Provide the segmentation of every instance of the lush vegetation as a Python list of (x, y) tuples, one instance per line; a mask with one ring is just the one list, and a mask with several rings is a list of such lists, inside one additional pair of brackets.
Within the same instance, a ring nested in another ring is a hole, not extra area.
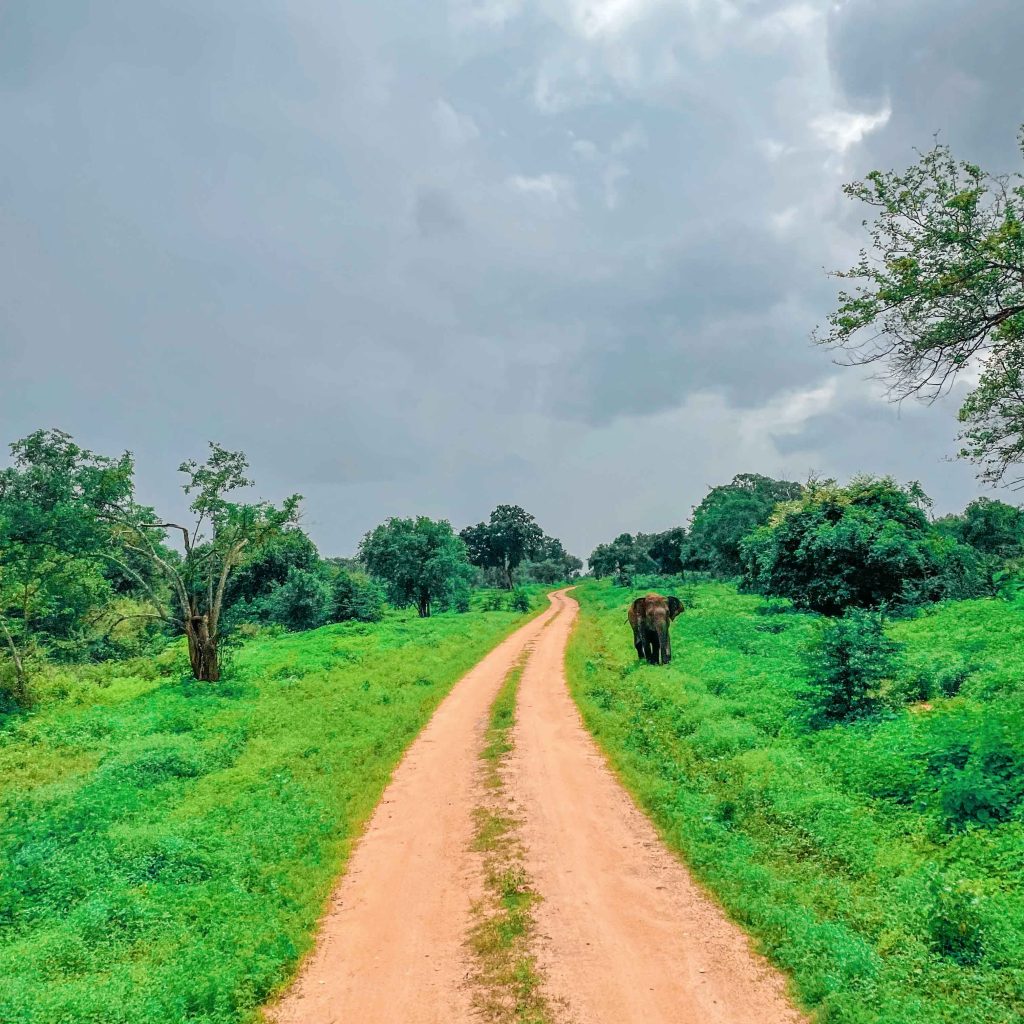
[(836, 615), (848, 608), (913, 607), (941, 599), (976, 596), (987, 591), (990, 584), (977, 550), (954, 539), (931, 524), (924, 510), (930, 503), (917, 484), (902, 489), (893, 480), (859, 477), (843, 488), (830, 481), (812, 481), (798, 499), (778, 505), (769, 522), (757, 528), (739, 543), (744, 567), (743, 586), (757, 593), (789, 598), (799, 607)]
[[(255, 1020), (255, 1011), (287, 977), (310, 940), (327, 894), (402, 751), (455, 680), (525, 617), (521, 610), (484, 611), (486, 593), (473, 595), (473, 611), (421, 619), (410, 613), (389, 613), (383, 622), (333, 625), (302, 634), (265, 631), (230, 649), (223, 680), (216, 685), (192, 680), (182, 639), (156, 657), (84, 667), (39, 669), (35, 712), (8, 718), (0, 739), (0, 1019), (11, 1024), (178, 1024), (185, 1020), (210, 1024)], [(532, 608), (544, 604), (539, 588), (533, 588)]]
[(576, 589), (583, 610), (567, 656), (571, 685), (587, 723), (662, 832), (730, 911), (792, 977), (801, 1002), (840, 1024), (1008, 1023), (1024, 1014), (1024, 612), (1020, 604), (998, 599), (940, 603), (882, 629), (877, 614), (830, 619), (738, 591), (730, 584), (644, 578), (635, 586), (679, 593), (688, 609), (673, 625), (675, 657), (668, 668), (638, 663), (624, 617), (631, 590), (591, 580)]
[[(838, 307), (829, 319), (829, 329), (818, 340), (847, 353), (853, 363), (877, 363), (896, 400), (913, 394), (933, 398), (947, 391), (956, 377), (970, 367), (979, 373), (961, 408), (963, 455), (978, 464), (982, 478), (994, 482), (1005, 479), (1024, 458), (1024, 180), (1024, 175), (996, 176), (971, 163), (955, 160), (948, 147), (937, 144), (904, 172), (875, 171), (845, 188), (847, 195), (868, 207), (873, 218), (868, 226), (870, 242), (854, 266), (836, 276), (853, 284), (840, 294)], [(1024, 156), (1024, 129), (1020, 147)]]
[(582, 568), (582, 561), (568, 553), (560, 541), (545, 534), (534, 517), (520, 506), (500, 505), (492, 511), (488, 520), (462, 529), (460, 536), (466, 546), (470, 562), (480, 570), (485, 582), (511, 590), (518, 582), (551, 584), (573, 579)]

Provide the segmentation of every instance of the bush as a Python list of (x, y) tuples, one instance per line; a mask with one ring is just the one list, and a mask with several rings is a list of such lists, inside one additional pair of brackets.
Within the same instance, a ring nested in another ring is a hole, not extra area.
[(384, 595), (382, 588), (363, 573), (341, 568), (331, 583), (332, 592), (330, 622), (356, 621), (371, 622), (379, 621), (383, 616)]
[(930, 876), (927, 883), (928, 900), (927, 906), (927, 929), (931, 944), (935, 951), (965, 966), (977, 963), (984, 953), (984, 927), (979, 898), (966, 883), (951, 881), (936, 872)]
[(482, 608), (485, 611), (502, 611), (505, 607), (505, 601), (504, 596), (501, 592), (493, 591), (486, 594), (483, 599)]
[(286, 580), (265, 599), (265, 604), (268, 620), (294, 631), (308, 630), (324, 625), (330, 618), (333, 597), (330, 585), (321, 573), (292, 567), (288, 571)]
[(512, 593), (509, 603), (511, 610), (525, 613), (531, 610), (532, 604), (528, 593), (523, 590), (517, 590)]
[(770, 521), (743, 540), (743, 589), (771, 596), (788, 597), (798, 606), (833, 616), (850, 607), (872, 608), (914, 605), (947, 598), (963, 598), (983, 593), (986, 586), (979, 553), (936, 530), (920, 506), (929, 503), (916, 484), (904, 489), (889, 478), (860, 477), (844, 488), (829, 480), (810, 485), (801, 499), (779, 505)]
[(807, 703), (809, 724), (814, 727), (845, 721), (877, 711), (881, 701), (881, 683), (895, 674), (902, 646), (886, 636), (882, 614), (853, 609), (846, 616), (827, 625), (818, 644), (808, 652), (810, 680), (802, 695)]

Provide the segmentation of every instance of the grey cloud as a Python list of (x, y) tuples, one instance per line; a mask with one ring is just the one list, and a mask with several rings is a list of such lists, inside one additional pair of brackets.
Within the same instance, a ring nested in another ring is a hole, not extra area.
[[(954, 0), (906, 5), (741, 3), (727, 22), (718, 5), (568, 3), (558, 0), (372, 4), (318, 0), (231, 8), (184, 0), (74, 5), (45, 0), (6, 9), (0, 43), (0, 338), (4, 390), (0, 426), (8, 441), (41, 425), (60, 425), (101, 450), (135, 449), (147, 500), (176, 503), (173, 467), (212, 438), (247, 450), (264, 493), (305, 492), (310, 529), (328, 552), (351, 550), (361, 533), (388, 514), (419, 511), (474, 522), (498, 501), (522, 501), (582, 553), (606, 533), (677, 523), (710, 485), (746, 469), (795, 473), (894, 467), (909, 474), (927, 441), (919, 475), (927, 486), (962, 504), (974, 493), (969, 470), (940, 462), (955, 432), (947, 411), (919, 410), (911, 422), (861, 398), (857, 371), (839, 375), (835, 408), (754, 441), (738, 427), (783, 414), (786, 394), (812, 391), (837, 371), (807, 337), (827, 313), (834, 289), (822, 269), (839, 265), (859, 240), (838, 184), (881, 160), (905, 164), (938, 128), (978, 159), (1009, 159), (1022, 82), (1012, 45), (1022, 15), (1006, 0), (983, 10)], [(813, 124), (836, 111), (872, 112), (890, 101), (890, 121), (839, 153)], [(639, 439), (660, 428), (667, 475), (653, 479), (636, 454)]]

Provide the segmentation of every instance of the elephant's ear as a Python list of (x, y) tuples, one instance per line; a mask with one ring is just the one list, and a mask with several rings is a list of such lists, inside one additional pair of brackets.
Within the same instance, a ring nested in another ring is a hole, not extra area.
[(671, 619), (673, 619), (683, 612), (684, 609), (681, 601), (676, 596), (669, 596), (667, 600), (669, 614)]
[(630, 611), (631, 616), (639, 620), (644, 616), (646, 608), (646, 597), (640, 597), (631, 602)]

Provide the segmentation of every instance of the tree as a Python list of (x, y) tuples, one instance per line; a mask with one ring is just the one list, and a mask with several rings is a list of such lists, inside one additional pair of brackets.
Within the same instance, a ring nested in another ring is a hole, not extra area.
[(315, 569), (305, 569), (292, 566), (288, 569), (285, 581), (274, 589), (263, 600), (269, 621), (292, 631), (303, 631), (318, 628), (330, 620), (333, 601), (332, 589), (324, 573)]
[(421, 618), (430, 616), (433, 602), (446, 599), (468, 583), (474, 573), (467, 559), (466, 547), (446, 520), (435, 521), (423, 516), (412, 519), (391, 518), (368, 533), (360, 544), (359, 555), (371, 575), (383, 581), (390, 601), (396, 607), (415, 605)]
[(519, 506), (500, 505), (491, 512), (488, 522), (465, 528), (459, 533), (466, 546), (470, 562), (482, 568), (495, 568), (500, 570), (504, 587), (511, 590), (514, 584), (513, 574), (521, 563), (540, 549), (544, 536), (543, 532), (533, 516)]
[(340, 566), (335, 569), (331, 583), (332, 593), (331, 622), (340, 622), (352, 620), (367, 622), (379, 621), (383, 616), (384, 594), (379, 585), (359, 571)]
[(648, 535), (637, 534), (637, 542), (646, 552), (649, 558), (655, 563), (657, 572), (666, 575), (674, 575), (682, 573), (684, 569), (683, 558), (683, 550), (688, 540), (687, 531), (682, 527), (676, 527), (662, 532)]
[(128, 498), (132, 485), (132, 461), (127, 453), (118, 460), (100, 456), (76, 445), (70, 435), (60, 430), (37, 431), (10, 446), (13, 464), (0, 472), (0, 641), (10, 654), (15, 676), (14, 699), (22, 703), (29, 697), (24, 647), (38, 633), (67, 631), (89, 611), (109, 599), (113, 590), (102, 569), (112, 539), (101, 514), (107, 503)]
[(694, 511), (689, 533), (687, 564), (694, 568), (703, 569), (727, 577), (736, 576), (742, 571), (741, 542), (754, 529), (767, 522), (777, 503), (798, 499), (803, 489), (799, 483), (774, 479), (757, 474), (739, 474), (728, 484), (712, 488)]
[(598, 545), (590, 555), (588, 561), (592, 573), (599, 578), (609, 576), (626, 579), (638, 573), (657, 571), (658, 566), (645, 549), (632, 535), (623, 532), (610, 543)]
[(947, 146), (935, 145), (904, 173), (876, 171), (844, 188), (847, 195), (872, 207), (876, 216), (868, 228), (872, 242), (852, 268), (835, 275), (855, 285), (840, 292), (837, 310), (829, 317), (829, 331), (815, 336), (820, 343), (843, 350), (853, 364), (878, 363), (896, 401), (911, 395), (933, 399), (945, 392), (959, 373), (969, 367), (979, 370), (979, 383), (960, 408), (962, 455), (978, 464), (981, 478), (996, 483), (1024, 458), (1024, 239), (1024, 179), (1020, 175), (998, 176), (953, 158)]
[(813, 481), (799, 499), (779, 505), (768, 523), (756, 529), (741, 545), (744, 570), (742, 589), (791, 599), (796, 606), (838, 616), (848, 607), (872, 608), (972, 596), (982, 591), (984, 583), (976, 553), (935, 529), (920, 506), (923, 497), (919, 487), (902, 488), (889, 478), (856, 477), (845, 489), (832, 481)]
[[(174, 522), (154, 521), (151, 510), (129, 503), (109, 503), (105, 513), (107, 520), (120, 532), (125, 548), (157, 565), (174, 594), (171, 609), (164, 607), (156, 593), (149, 591), (156, 613), (181, 629), (186, 635), (192, 673), (197, 680), (218, 681), (220, 677), (219, 646), (224, 598), (232, 575), (248, 551), (266, 544), (287, 527), (298, 523), (300, 495), (289, 496), (279, 508), (267, 502), (245, 503), (229, 500), (227, 495), (253, 485), (245, 475), (249, 465), (243, 452), (232, 452), (211, 441), (207, 462), (183, 461), (178, 470), (187, 476), (182, 490), (193, 497), (190, 506), (195, 518), (190, 528)], [(163, 537), (166, 530), (181, 538), (183, 554), (173, 559), (166, 557), (153, 537)], [(111, 556), (125, 572), (132, 571), (123, 560)]]
[(936, 521), (935, 526), (953, 538), (982, 552), (1000, 559), (1012, 559), (1021, 557), (1024, 540), (1024, 514), (1021, 509), (997, 500), (981, 497), (970, 503), (962, 515), (947, 516)]
[(254, 602), (269, 595), (286, 581), (291, 568), (307, 571), (315, 570), (322, 562), (314, 542), (298, 527), (290, 527), (272, 535), (260, 545), (247, 550), (241, 562), (231, 576), (225, 589), (224, 606), (228, 609), (240, 601)]
[(548, 585), (576, 578), (583, 566), (582, 560), (568, 553), (560, 540), (545, 535), (535, 548), (531, 558), (520, 565), (518, 575), (525, 581)]

